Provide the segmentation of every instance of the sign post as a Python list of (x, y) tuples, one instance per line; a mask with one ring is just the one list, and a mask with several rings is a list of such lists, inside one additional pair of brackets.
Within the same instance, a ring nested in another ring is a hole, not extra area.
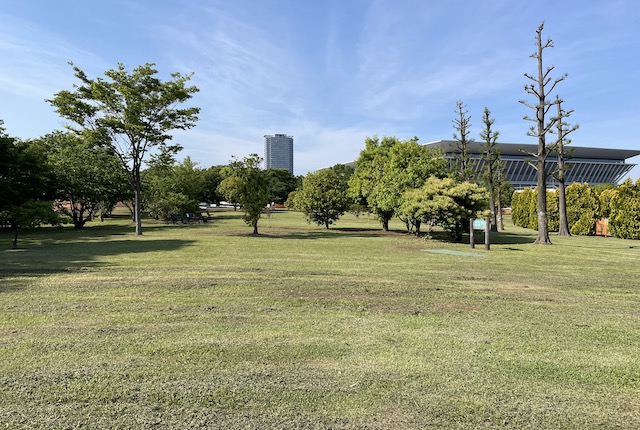
[(474, 231), (477, 230), (484, 230), (485, 235), (485, 250), (490, 250), (490, 219), (473, 219), (473, 217), (470, 221), (470, 246), (473, 250), (475, 248), (475, 244)]

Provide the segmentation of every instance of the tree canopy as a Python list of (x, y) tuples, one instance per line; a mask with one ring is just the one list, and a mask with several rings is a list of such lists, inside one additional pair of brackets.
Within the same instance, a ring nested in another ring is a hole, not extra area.
[(193, 107), (181, 109), (176, 106), (189, 100), (198, 89), (194, 86), (186, 86), (191, 76), (172, 72), (171, 79), (163, 82), (157, 77), (158, 71), (153, 63), (148, 63), (129, 70), (120, 62), (117, 67), (104, 72), (106, 79), (100, 77), (93, 79), (89, 78), (84, 71), (72, 64), (75, 76), (81, 83), (74, 85), (74, 91), (63, 90), (57, 93), (49, 101), (60, 115), (76, 125), (75, 130), (86, 137), (90, 142), (107, 147), (111, 152), (117, 156), (125, 170), (134, 193), (134, 200), (136, 224), (136, 234), (142, 234), (141, 214), (141, 171), (150, 151), (157, 147), (166, 152), (177, 152), (181, 146), (167, 144), (172, 138), (171, 131), (178, 129), (188, 129), (194, 126), (198, 118), (199, 108)]
[(265, 171), (261, 169), (262, 159), (256, 154), (251, 154), (241, 160), (234, 157), (229, 166), (231, 174), (224, 180), (223, 180), (218, 188), (223, 194), (236, 200), (244, 211), (243, 220), (253, 228), (253, 234), (258, 235), (258, 222), (261, 216), (261, 212), (269, 203), (269, 191)]
[(55, 224), (59, 223), (59, 217), (53, 211), (53, 203), (56, 187), (55, 178), (47, 165), (44, 151), (28, 142), (24, 142), (9, 136), (5, 133), (2, 121), (0, 121), (0, 227), (12, 228), (15, 232), (13, 244), (14, 249), (18, 246), (18, 236), (21, 228), (32, 228), (44, 223)]
[(474, 183), (466, 182), (457, 182), (451, 178), (444, 178), (430, 177), (422, 188), (405, 191), (400, 212), (413, 221), (419, 235), (421, 223), (427, 223), (431, 226), (438, 225), (450, 233), (454, 239), (461, 240), (464, 231), (468, 225), (469, 219), (477, 217), (485, 210), (488, 197), (486, 190)]
[(56, 196), (57, 200), (56, 205), (57, 210), (70, 217), (75, 228), (82, 228), (86, 222), (96, 216), (101, 211), (109, 212), (117, 202), (128, 197), (123, 192), (127, 187), (127, 181), (126, 174), (116, 157), (105, 148), (92, 145), (81, 136), (75, 133), (58, 131), (33, 141), (33, 145), (41, 146), (46, 155), (47, 164), (55, 176), (57, 188)]
[(342, 165), (338, 165), (333, 167), (320, 170), (316, 172), (307, 174), (303, 179), (302, 189), (295, 194), (295, 207), (304, 213), (309, 222), (313, 222), (319, 225), (324, 225), (326, 229), (349, 209), (352, 201), (348, 194), (348, 180), (353, 170)]
[(394, 137), (385, 137), (380, 140), (377, 136), (365, 139), (365, 149), (361, 151), (356, 163), (356, 168), (349, 182), (350, 186), (350, 192), (355, 201), (365, 203), (379, 218), (385, 231), (388, 230), (388, 222), (400, 206), (402, 193), (407, 190), (421, 187), (429, 176), (446, 177), (446, 160), (438, 153), (433, 152), (423, 145), (419, 144), (417, 138), (402, 141)]

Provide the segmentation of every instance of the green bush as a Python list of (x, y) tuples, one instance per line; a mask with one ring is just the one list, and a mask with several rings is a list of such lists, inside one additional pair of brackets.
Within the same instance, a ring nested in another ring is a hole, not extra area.
[(547, 209), (548, 227), (549, 231), (558, 231), (560, 222), (559, 221), (559, 196), (557, 191), (553, 190), (547, 190)]
[(511, 198), (511, 218), (514, 225), (519, 226), (520, 226), (519, 222), (520, 216), (520, 206), (519, 202), (520, 196), (520, 192), (518, 191), (514, 191)]
[(611, 204), (614, 199), (618, 194), (618, 190), (610, 188), (604, 190), (599, 194), (600, 212), (599, 216), (602, 218), (609, 218), (611, 211)]
[(567, 219), (571, 234), (576, 235), (595, 235), (595, 225), (599, 218), (600, 211), (599, 204), (599, 200), (593, 189), (586, 183), (573, 183), (567, 187), (566, 191), (567, 201)]
[(538, 229), (537, 203), (537, 190), (532, 190), (530, 198), (528, 202), (527, 215), (528, 213), (528, 221), (526, 227), (534, 230)]
[(616, 194), (611, 200), (611, 204), (609, 222), (609, 227), (612, 234), (618, 237), (628, 239), (640, 239), (640, 178), (635, 184), (628, 178), (618, 189)]
[(523, 190), (514, 192), (512, 199), (512, 219), (515, 225), (520, 227), (529, 228), (530, 208), (530, 203), (533, 197), (533, 192), (530, 188), (526, 188)]

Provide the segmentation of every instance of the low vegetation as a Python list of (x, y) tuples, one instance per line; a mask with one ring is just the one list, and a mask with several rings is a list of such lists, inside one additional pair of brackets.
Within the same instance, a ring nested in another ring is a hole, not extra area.
[(640, 248), (635, 241), (596, 237), (554, 237), (554, 247), (535, 247), (535, 231), (510, 226), (495, 236), (489, 253), (446, 241), (449, 236), (434, 230), (431, 241), (407, 235), (403, 224), (393, 218), (386, 233), (373, 217), (344, 215), (331, 230), (307, 224), (301, 213), (277, 211), (262, 219), (260, 236), (253, 236), (243, 224), (240, 212), (216, 212), (212, 222), (187, 225), (145, 219), (145, 236), (134, 235), (128, 218), (89, 222), (84, 230), (43, 228), (24, 234), (19, 250), (10, 250), (11, 232), (0, 232), (0, 321), (0, 420), (6, 428), (229, 428), (401, 429), (412, 428), (611, 428), (640, 428), (640, 293), (636, 281)]

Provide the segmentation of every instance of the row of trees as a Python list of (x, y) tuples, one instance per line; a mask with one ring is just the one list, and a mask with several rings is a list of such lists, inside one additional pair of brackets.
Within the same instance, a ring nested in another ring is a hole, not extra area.
[[(68, 221), (72, 222), (75, 228), (82, 228), (91, 218), (107, 216), (118, 202), (127, 203), (135, 221), (134, 195), (126, 173), (117, 157), (108, 148), (90, 143), (83, 135), (72, 132), (55, 132), (37, 139), (22, 141), (11, 138), (0, 127), (0, 142), (2, 153), (0, 164), (2, 195), (0, 199), (0, 225), (5, 228), (12, 227), (18, 232), (20, 227), (27, 228), (45, 223), (56, 224)], [(250, 205), (245, 198), (237, 198), (239, 191), (230, 189), (229, 185), (240, 177), (239, 160), (226, 165), (201, 168), (188, 157), (178, 164), (171, 152), (165, 151), (151, 156), (146, 168), (141, 171), (140, 200), (141, 211), (156, 219), (169, 219), (172, 214), (198, 211), (200, 202), (218, 203), (226, 198), (235, 204)], [(301, 178), (297, 178), (284, 169), (273, 169), (263, 173), (266, 193), (265, 198), (266, 202), (283, 203), (291, 191), (297, 188)], [(260, 160), (256, 158), (252, 162), (259, 164)], [(54, 213), (54, 209), (65, 218)]]
[(365, 140), (365, 148), (361, 151), (354, 170), (346, 166), (340, 165), (310, 173), (303, 180), (302, 189), (292, 194), (286, 204), (303, 212), (309, 221), (327, 228), (349, 210), (356, 212), (364, 208), (377, 216), (384, 231), (388, 230), (390, 218), (396, 216), (405, 223), (408, 231), (421, 235), (423, 225), (428, 226), (428, 230), (437, 225), (448, 231), (455, 239), (460, 240), (470, 218), (484, 216), (489, 198), (487, 190), (474, 181), (479, 178), (462, 181), (456, 178), (458, 171), (455, 162), (453, 170), (443, 155), (419, 144), (417, 138), (402, 140), (392, 137), (370, 137)]
[[(71, 219), (75, 227), (82, 228), (89, 219), (109, 212), (117, 201), (130, 202), (137, 235), (142, 233), (142, 211), (156, 218), (166, 218), (171, 213), (197, 210), (199, 201), (218, 202), (223, 198), (219, 185), (228, 177), (237, 175), (232, 165), (200, 169), (188, 158), (178, 165), (174, 158), (182, 146), (171, 142), (171, 131), (192, 128), (198, 119), (199, 107), (178, 108), (199, 90), (187, 85), (192, 75), (172, 74), (170, 80), (160, 81), (154, 64), (146, 64), (129, 71), (122, 64), (104, 73), (105, 77), (90, 78), (80, 69), (71, 64), (78, 82), (71, 91), (59, 91), (49, 102), (61, 116), (69, 121), (69, 131), (52, 133), (39, 139), (23, 142), (9, 136), (0, 128), (2, 154), (0, 175), (3, 191), (0, 203), (0, 226), (14, 228), (17, 234), (20, 228), (38, 225), (44, 222), (59, 223), (61, 219), (52, 212), (53, 206)], [(297, 187), (299, 180), (285, 171), (271, 171), (265, 176), (268, 201), (283, 203), (291, 190)]]
[[(566, 217), (569, 233), (576, 235), (594, 235), (596, 230), (596, 222), (603, 218), (607, 219), (610, 233), (617, 237), (628, 239), (640, 239), (640, 178), (635, 184), (629, 179), (619, 186), (609, 185), (591, 187), (587, 184), (573, 183), (566, 188)], [(537, 205), (538, 191), (527, 188), (522, 191), (513, 193), (512, 202), (512, 219), (515, 225), (527, 228), (538, 229)], [(559, 206), (560, 192), (547, 190), (546, 197), (548, 204), (548, 214), (549, 230), (554, 231), (559, 231), (561, 227)]]

